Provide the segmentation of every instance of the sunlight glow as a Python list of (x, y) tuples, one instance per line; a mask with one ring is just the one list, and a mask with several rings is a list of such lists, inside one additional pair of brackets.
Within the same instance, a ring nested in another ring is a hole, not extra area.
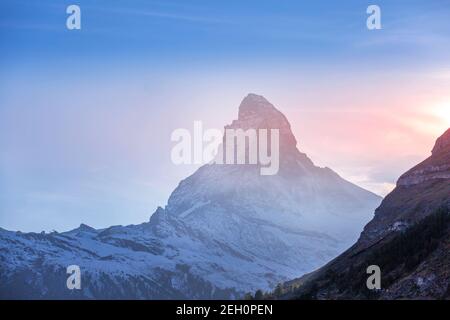
[(446, 101), (446, 102), (439, 103), (433, 107), (431, 111), (433, 115), (437, 117), (448, 126), (450, 126), (450, 101)]

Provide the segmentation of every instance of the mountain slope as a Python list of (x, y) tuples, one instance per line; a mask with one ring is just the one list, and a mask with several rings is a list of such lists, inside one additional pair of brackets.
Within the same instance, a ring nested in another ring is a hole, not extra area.
[[(0, 229), (0, 295), (4, 298), (107, 298), (167, 299), (176, 298), (233, 299), (258, 288), (271, 289), (279, 282), (297, 277), (318, 267), (338, 254), (356, 239), (362, 226), (371, 218), (373, 210), (381, 202), (379, 197), (343, 179), (329, 168), (319, 168), (304, 154), (297, 149), (297, 143), (286, 117), (263, 97), (251, 94), (240, 103), (238, 119), (224, 128), (245, 129), (278, 129), (280, 134), (280, 165), (277, 175), (260, 175), (260, 165), (234, 165), (208, 164), (201, 167), (192, 175), (181, 182), (171, 195), (165, 208), (158, 208), (147, 223), (96, 230), (84, 225), (70, 232), (45, 234), (11, 232)], [(73, 264), (79, 265), (82, 273), (82, 290), (67, 291), (65, 268)]]
[[(320, 269), (299, 279), (288, 282), (284, 285), (283, 293), (278, 292), (278, 297), (287, 298), (322, 298), (335, 299), (374, 298), (389, 299), (412, 298), (450, 298), (450, 128), (437, 140), (430, 157), (408, 171), (399, 178), (396, 188), (385, 198), (375, 213), (374, 219), (367, 224), (358, 241), (344, 253)], [(366, 268), (370, 265), (378, 265), (381, 269), (381, 290), (374, 292), (366, 288)]]

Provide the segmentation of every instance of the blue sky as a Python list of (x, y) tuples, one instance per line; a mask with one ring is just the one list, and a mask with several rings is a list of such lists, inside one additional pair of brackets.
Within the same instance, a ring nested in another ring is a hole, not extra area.
[[(263, 94), (286, 114), (290, 120), (302, 150), (307, 152), (317, 164), (330, 166), (347, 179), (384, 195), (403, 171), (428, 155), (434, 140), (449, 124), (436, 115), (446, 113), (450, 89), (450, 1), (75, 1), (4, 1), (0, 5), (0, 227), (16, 230), (67, 230), (83, 222), (97, 227), (146, 221), (158, 205), (164, 206), (170, 193), (180, 180), (197, 167), (177, 167), (170, 163), (170, 132), (179, 127), (191, 128), (194, 120), (201, 120), (211, 127), (220, 128), (235, 118), (240, 100), (249, 92)], [(366, 7), (374, 3), (381, 7), (383, 30), (369, 31), (366, 27)], [(82, 30), (66, 30), (66, 6), (77, 3), (81, 8)], [(366, 142), (353, 137), (364, 135), (374, 140), (369, 150)]]
[[(372, 61), (372, 57), (389, 56), (385, 63), (405, 63), (404, 50), (415, 48), (407, 57), (413, 58), (425, 53), (430, 48), (417, 46), (422, 42), (437, 42), (449, 33), (448, 15), (450, 11), (448, 1), (377, 1), (382, 10), (384, 32), (368, 32), (365, 25), (367, 15), (365, 11), (370, 1), (229, 1), (78, 1), (82, 14), (82, 32), (70, 32), (65, 29), (65, 9), (72, 1), (17, 1), (2, 1), (1, 9), (2, 62), (7, 65), (29, 63), (58, 66), (62, 63), (86, 64), (120, 60), (164, 64), (177, 65), (248, 61), (278, 62), (280, 58), (296, 61), (300, 58), (307, 58), (316, 61)], [(391, 46), (370, 46), (371, 43), (395, 43)]]

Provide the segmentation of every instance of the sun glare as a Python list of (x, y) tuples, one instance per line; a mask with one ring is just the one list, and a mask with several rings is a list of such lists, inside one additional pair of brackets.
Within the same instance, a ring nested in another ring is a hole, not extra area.
[(437, 117), (444, 123), (448, 126), (450, 126), (450, 101), (446, 102), (445, 102), (437, 104), (432, 110), (432, 113)]

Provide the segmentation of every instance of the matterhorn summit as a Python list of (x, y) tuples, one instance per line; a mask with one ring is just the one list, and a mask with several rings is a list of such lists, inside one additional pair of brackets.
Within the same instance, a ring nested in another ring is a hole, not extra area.
[[(148, 221), (139, 225), (118, 226), (97, 230), (84, 225), (74, 231), (47, 234), (23, 233), (0, 230), (0, 258), (2, 265), (0, 272), (0, 296), (4, 298), (37, 298), (170, 299), (174, 298), (195, 299), (237, 299), (250, 290), (274, 288), (279, 282), (298, 277), (317, 268), (339, 254), (357, 239), (362, 228), (372, 217), (382, 198), (345, 180), (331, 169), (318, 167), (301, 151), (287, 118), (261, 95), (249, 94), (240, 104), (237, 118), (224, 129), (276, 129), (279, 133), (279, 171), (272, 175), (261, 175), (258, 165), (213, 163), (204, 165), (193, 174), (180, 182), (169, 198), (166, 206), (158, 208)], [(83, 273), (83, 290), (69, 291), (66, 287), (66, 269), (68, 265), (78, 265)]]

